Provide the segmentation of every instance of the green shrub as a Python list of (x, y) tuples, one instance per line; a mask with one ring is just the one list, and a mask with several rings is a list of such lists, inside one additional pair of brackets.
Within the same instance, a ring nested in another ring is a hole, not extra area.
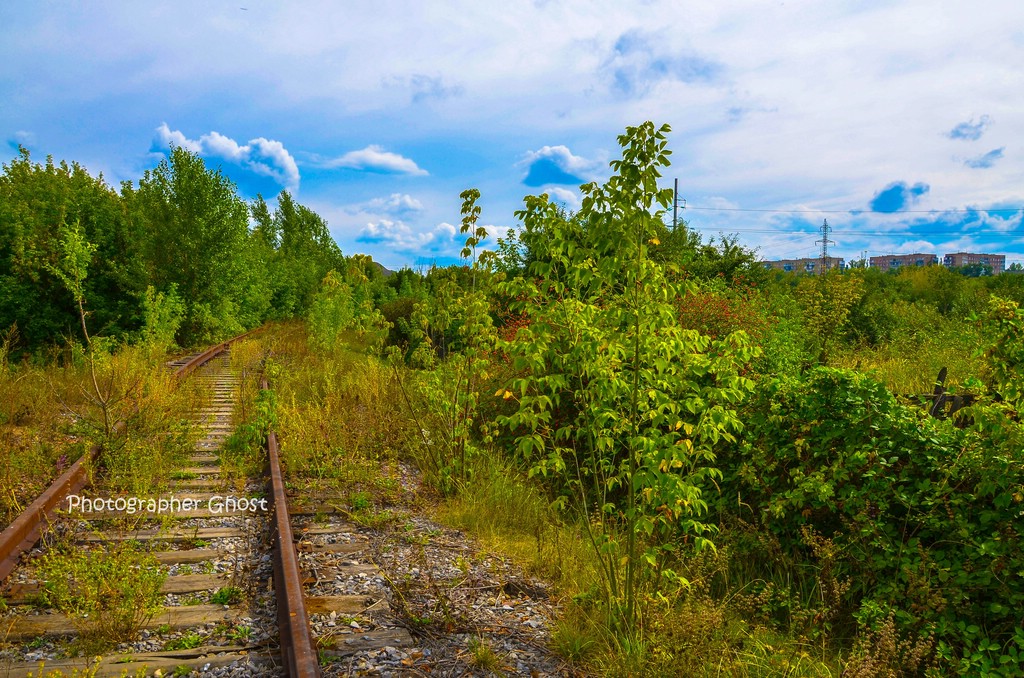
[(242, 601), (243, 593), (241, 589), (235, 586), (227, 586), (219, 589), (211, 596), (210, 601), (212, 604), (227, 605), (233, 605)]
[(992, 296), (987, 319), (990, 327), (991, 344), (986, 353), (992, 372), (992, 387), (1004, 400), (1020, 412), (1024, 403), (1024, 385), (1021, 380), (1024, 375), (1024, 310), (1015, 302)]
[(127, 542), (100, 550), (51, 552), (43, 556), (37, 570), (38, 577), (43, 582), (42, 595), (45, 602), (65, 614), (80, 628), (83, 640), (89, 647), (103, 647), (132, 639), (140, 629), (161, 608), (161, 588), (167, 576), (166, 569), (151, 555), (138, 551)]
[(973, 423), (932, 420), (922, 410), (901, 404), (882, 385), (859, 373), (819, 367), (799, 379), (780, 379), (761, 383), (747, 409), (745, 441), (731, 454), (720, 456), (721, 484), (719, 515), (741, 517), (778, 537), (781, 552), (809, 565), (807, 572), (821, 575), (822, 561), (807, 530), (833, 543), (831, 575), (839, 583), (851, 584), (837, 599), (837, 623), (857, 621), (863, 629), (879, 630), (891, 613), (899, 632), (923, 637), (933, 633), (940, 647), (949, 648), (947, 661), (961, 660), (976, 648), (1002, 662), (1001, 648), (1012, 641), (1024, 601), (1024, 552), (1021, 541), (1024, 489), (1024, 435), (1019, 424), (998, 404), (979, 404), (970, 408)]
[(314, 297), (309, 315), (310, 339), (311, 345), (322, 351), (330, 350), (339, 340), (341, 333), (353, 326), (355, 319), (355, 309), (351, 286), (341, 280), (336, 272), (330, 271), (324, 279), (320, 289)]
[(170, 651), (194, 649), (202, 644), (203, 637), (194, 632), (188, 632), (178, 638), (172, 639), (165, 644), (165, 649)]
[(328, 352), (344, 344), (343, 337), (346, 332), (355, 331), (358, 337), (378, 346), (386, 337), (390, 326), (369, 297), (367, 277), (356, 267), (350, 267), (350, 279), (347, 283), (336, 271), (329, 271), (322, 281), (320, 289), (313, 298), (309, 313), (309, 340), (312, 347), (321, 352)]
[(144, 325), (142, 332), (142, 342), (153, 351), (157, 353), (165, 352), (175, 345), (175, 336), (185, 314), (185, 304), (177, 293), (177, 287), (176, 283), (171, 283), (167, 292), (157, 292), (152, 285), (147, 286), (143, 299)]
[(657, 179), (668, 162), (666, 127), (657, 128), (648, 121), (619, 137), (623, 158), (610, 163), (614, 174), (604, 186), (586, 184), (581, 210), (569, 219), (544, 195), (525, 198), (526, 208), (516, 214), (524, 221), (523, 238), (544, 255), (528, 265), (528, 276), (513, 278), (501, 291), (528, 322), (504, 348), (519, 374), (500, 395), (516, 401), (518, 409), (496, 422), (517, 435), (516, 454), (569, 505), (590, 519), (584, 522), (588, 539), (602, 563), (602, 598), (612, 627), (626, 642), (641, 645), (642, 588), (679, 580), (672, 568), (673, 545), (683, 542), (706, 546), (712, 527), (704, 519), (707, 507), (700, 488), (702, 481), (715, 478), (714, 448), (733, 438), (743, 428), (735, 408), (754, 385), (742, 372), (760, 352), (741, 330), (717, 340), (681, 325), (676, 300), (696, 287), (675, 282), (655, 256), (663, 230), (662, 215), (672, 198), (670, 190), (657, 190)]

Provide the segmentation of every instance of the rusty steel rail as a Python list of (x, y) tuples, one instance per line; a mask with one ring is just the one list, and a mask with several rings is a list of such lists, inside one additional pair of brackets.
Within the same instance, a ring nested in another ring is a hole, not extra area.
[(255, 333), (260, 331), (263, 327), (259, 327), (248, 331), (242, 334), (210, 347), (200, 354), (194, 357), (175, 371), (174, 376), (179, 379), (189, 375), (204, 364), (226, 350), (230, 345)]
[(99, 446), (94, 446), (90, 451), (82, 456), (23, 511), (0, 535), (0, 582), (4, 581), (16, 566), (21, 554), (31, 549), (41, 536), (43, 527), (52, 520), (57, 508), (68, 495), (78, 493), (88, 482), (88, 469), (85, 463), (86, 458), (91, 461), (97, 458), (100, 450)]
[[(271, 524), (274, 552), (273, 560), (275, 593), (277, 600), (277, 612), (282, 660), (287, 675), (298, 678), (317, 677), (321, 675), (317, 654), (306, 612), (301, 573), (287, 506), (287, 499), (280, 464), (279, 450), (276, 435), (273, 431), (268, 431), (267, 445), (273, 508), (274, 513)], [(268, 386), (265, 377), (260, 384), (265, 391)]]
[[(101, 448), (97, 445), (84, 454), (25, 509), (0, 535), (0, 582), (4, 581), (16, 566), (22, 554), (32, 548), (41, 536), (44, 526), (53, 521), (57, 509), (67, 496), (78, 492), (89, 483), (89, 465), (99, 459)], [(257, 328), (216, 345), (191, 359), (175, 371), (174, 376), (179, 379), (187, 376), (235, 342), (261, 329)], [(123, 428), (125, 423), (118, 421), (114, 427), (115, 432)]]

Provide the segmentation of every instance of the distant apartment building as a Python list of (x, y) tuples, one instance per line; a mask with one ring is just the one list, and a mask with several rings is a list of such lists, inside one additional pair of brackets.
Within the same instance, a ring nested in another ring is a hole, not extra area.
[(996, 275), (1005, 271), (1005, 255), (958, 252), (957, 253), (945, 254), (943, 258), (943, 264), (948, 267), (952, 267), (956, 268), (974, 265), (990, 266), (992, 274)]
[(898, 255), (876, 256), (870, 257), (869, 262), (870, 267), (877, 268), (883, 271), (896, 270), (907, 267), (934, 265), (938, 264), (938, 256), (934, 254), (913, 253), (913, 254)]
[[(808, 273), (820, 273), (823, 260), (819, 257), (812, 258), (787, 259), (763, 262), (765, 268), (785, 271), (789, 272)], [(844, 259), (840, 257), (828, 257), (825, 262), (826, 270), (831, 270), (837, 268), (841, 270), (845, 267)]]

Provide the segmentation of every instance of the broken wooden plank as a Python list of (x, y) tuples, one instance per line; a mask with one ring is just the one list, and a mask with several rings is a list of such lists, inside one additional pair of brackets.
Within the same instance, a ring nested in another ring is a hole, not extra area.
[(348, 631), (344, 630), (335, 635), (323, 636), (317, 639), (318, 646), (326, 656), (341, 657), (352, 655), (363, 651), (388, 647), (412, 647), (415, 643), (409, 631), (403, 628), (391, 628), (368, 631), (352, 630)]
[(366, 542), (357, 542), (326, 544), (313, 544), (307, 541), (301, 541), (296, 544), (297, 550), (301, 553), (310, 553), (319, 554), (323, 553), (340, 554), (354, 554), (366, 549), (368, 545)]
[(333, 612), (340, 614), (359, 614), (371, 609), (376, 610), (385, 610), (389, 608), (387, 601), (382, 598), (366, 595), (340, 595), (336, 596), (307, 596), (305, 600), (307, 614), (329, 614)]
[(303, 584), (314, 584), (318, 582), (331, 582), (336, 580), (339, 575), (344, 577), (353, 576), (360, 574), (375, 574), (379, 572), (379, 568), (375, 565), (362, 563), (357, 564), (353, 564), (333, 566), (325, 568), (317, 568), (312, 571), (304, 569), (302, 574), (303, 576)]
[(350, 537), (355, 540), (366, 541), (367, 537), (357, 532), (357, 527), (349, 522), (344, 524), (326, 525), (316, 525), (293, 528), (296, 535), (300, 536), (309, 535), (320, 535), (343, 534)]
[(215, 549), (182, 549), (184, 550), (158, 551), (150, 554), (160, 563), (166, 565), (175, 564), (191, 564), (225, 557), (226, 553)]

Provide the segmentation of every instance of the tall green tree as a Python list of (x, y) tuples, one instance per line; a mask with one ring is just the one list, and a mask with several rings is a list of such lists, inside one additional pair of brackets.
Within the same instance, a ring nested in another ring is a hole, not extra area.
[(346, 268), (344, 257), (331, 236), (326, 223), (319, 215), (294, 200), (290, 193), (282, 191), (278, 198), (278, 204), (272, 215), (262, 196), (253, 204), (251, 210), (255, 226), (253, 232), (253, 252), (261, 257), (265, 257), (268, 270), (269, 302), (271, 314), (278, 318), (307, 314), (326, 275), (333, 270), (342, 274)]
[(247, 279), (253, 274), (252, 261), (245, 257), (249, 235), (247, 206), (237, 194), (234, 184), (218, 170), (209, 170), (199, 156), (177, 146), (155, 169), (146, 172), (137, 190), (130, 193), (133, 217), (141, 223), (145, 238), (145, 252), (151, 278), (158, 290), (164, 290), (175, 284), (185, 304), (185, 314), (179, 335), (187, 343), (198, 343), (242, 330), (245, 319), (242, 310), (247, 294)]
[[(653, 256), (663, 231), (662, 215), (672, 199), (671, 190), (658, 190), (659, 169), (668, 165), (667, 126), (657, 128), (649, 121), (619, 136), (623, 157), (610, 165), (615, 173), (604, 186), (586, 185), (580, 211), (568, 219), (545, 195), (526, 198), (526, 208), (518, 213), (534, 250), (545, 254), (529, 264), (527, 275), (512, 279), (503, 292), (529, 320), (506, 347), (521, 375), (503, 395), (518, 402), (516, 412), (502, 420), (518, 435), (518, 452), (532, 464), (533, 473), (551, 478), (587, 517), (582, 521), (602, 562), (605, 599), (611, 625), (631, 639), (641, 630), (640, 587), (673, 576), (666, 563), (683, 538), (703, 544), (710, 529), (701, 518), (707, 507), (699, 488), (702, 479), (714, 475), (714, 445), (741, 429), (733, 406), (753, 387), (738, 371), (754, 355), (743, 332), (716, 342), (680, 326), (674, 306), (682, 287)], [(657, 573), (652, 582), (643, 572)]]
[(858, 271), (847, 274), (832, 270), (827, 276), (801, 277), (795, 293), (803, 308), (804, 322), (809, 333), (818, 343), (824, 360), (831, 344), (844, 330), (852, 309), (862, 296), (864, 285)]
[(62, 256), (61, 230), (74, 225), (81, 229), (82, 237), (96, 247), (94, 262), (82, 293), (90, 299), (90, 324), (110, 336), (124, 335), (140, 325), (139, 301), (146, 286), (139, 255), (139, 240), (132, 234), (117, 193), (104, 182), (102, 175), (94, 177), (78, 164), (56, 163), (49, 157), (45, 164), (33, 163), (28, 151), (22, 147), (17, 158), (4, 166), (0, 179), (0, 328), (18, 324), (19, 333), (31, 347), (64, 336), (81, 336), (80, 328), (74, 320), (77, 314), (61, 280), (53, 273)]

